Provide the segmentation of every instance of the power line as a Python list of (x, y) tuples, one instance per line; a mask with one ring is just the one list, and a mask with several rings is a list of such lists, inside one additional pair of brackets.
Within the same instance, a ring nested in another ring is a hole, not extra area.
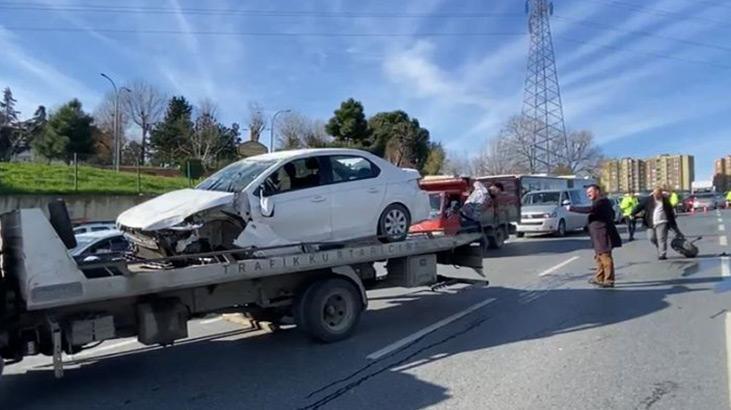
[(731, 47), (721, 45), (702, 42), (663, 35), (644, 30), (626, 30), (617, 28), (614, 26), (595, 22), (588, 20), (581, 20), (562, 16), (554, 15), (554, 17), (560, 20), (569, 21), (584, 26), (601, 30), (607, 30), (627, 34), (646, 37), (652, 37), (665, 40), (689, 45), (716, 49), (727, 52), (731, 52)]
[(313, 17), (336, 18), (392, 18), (396, 19), (407, 18), (449, 18), (472, 19), (513, 17), (518, 18), (523, 16), (518, 13), (470, 12), (456, 13), (394, 13), (372, 12), (331, 12), (240, 9), (185, 8), (175, 9), (168, 7), (124, 6), (108, 6), (84, 4), (49, 5), (44, 3), (20, 2), (0, 2), (0, 9), (15, 11), (66, 12), (135, 14), (176, 14), (199, 15), (219, 15), (228, 16), (232, 15), (262, 17)]
[(239, 31), (194, 30), (190, 31), (167, 29), (125, 29), (101, 28), (45, 27), (3, 26), (7, 30), (12, 31), (35, 32), (87, 32), (92, 31), (101, 33), (120, 34), (187, 35), (216, 36), (249, 36), (272, 37), (394, 37), (478, 37), (526, 36), (525, 32), (430, 32), (408, 33), (373, 33), (319, 32), (273, 32)]
[(590, 0), (592, 1), (617, 6), (630, 10), (637, 13), (642, 13), (656, 15), (666, 17), (671, 17), (686, 20), (690, 19), (700, 21), (707, 23), (722, 25), (727, 25), (726, 21), (704, 18), (706, 17), (690, 16), (685, 13), (677, 11), (672, 11), (648, 7), (627, 2), (618, 0)]
[(583, 40), (579, 40), (563, 35), (556, 35), (555, 37), (568, 42), (585, 45), (614, 50), (616, 51), (627, 52), (648, 56), (661, 59), (671, 60), (694, 64), (707, 66), (727, 70), (731, 70), (731, 66), (729, 65), (719, 64), (713, 61), (688, 59), (667, 54), (654, 52), (653, 51), (639, 50), (604, 44), (595, 43)]

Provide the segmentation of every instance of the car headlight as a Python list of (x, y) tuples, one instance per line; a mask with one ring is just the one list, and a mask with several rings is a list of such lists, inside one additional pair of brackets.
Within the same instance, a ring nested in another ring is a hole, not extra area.
[(543, 218), (555, 218), (557, 215), (557, 211), (556, 213), (555, 211), (551, 213), (547, 213), (543, 214)]

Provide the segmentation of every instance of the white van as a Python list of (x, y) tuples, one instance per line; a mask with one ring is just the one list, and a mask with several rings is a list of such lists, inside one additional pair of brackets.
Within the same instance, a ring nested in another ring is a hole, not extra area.
[(588, 215), (568, 211), (565, 205), (582, 206), (590, 206), (591, 204), (583, 189), (569, 189), (565, 190), (553, 190), (531, 191), (522, 197), (521, 220), (517, 227), (517, 237), (523, 237), (526, 233), (537, 234), (545, 234), (550, 233), (559, 236), (563, 236), (569, 231), (584, 229), (587, 224)]

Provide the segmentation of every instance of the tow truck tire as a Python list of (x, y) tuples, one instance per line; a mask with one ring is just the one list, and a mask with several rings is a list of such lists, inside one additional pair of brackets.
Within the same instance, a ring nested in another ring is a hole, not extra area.
[(363, 305), (360, 294), (354, 285), (346, 279), (336, 278), (328, 278), (313, 283), (304, 291), (295, 303), (295, 321), (299, 329), (314, 339), (326, 343), (336, 342), (347, 338), (352, 334), (359, 320)]
[(392, 242), (396, 242), (405, 240), (408, 234), (411, 223), (410, 215), (408, 209), (402, 205), (394, 203), (386, 207), (379, 218), (378, 223), (378, 236), (381, 241), (387, 243)]
[(499, 249), (503, 246), (506, 239), (506, 230), (502, 227), (497, 227), (494, 231), (492, 235), (488, 236), (488, 245), (489, 249)]

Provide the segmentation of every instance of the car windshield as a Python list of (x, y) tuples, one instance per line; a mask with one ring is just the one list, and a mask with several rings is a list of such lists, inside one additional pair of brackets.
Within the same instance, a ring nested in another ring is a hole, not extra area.
[(232, 164), (220, 170), (199, 184), (195, 189), (228, 192), (240, 192), (245, 188), (264, 171), (276, 162), (274, 161), (261, 161), (246, 159)]
[(522, 205), (558, 205), (559, 201), (560, 193), (558, 192), (538, 192), (526, 194), (523, 198)]

